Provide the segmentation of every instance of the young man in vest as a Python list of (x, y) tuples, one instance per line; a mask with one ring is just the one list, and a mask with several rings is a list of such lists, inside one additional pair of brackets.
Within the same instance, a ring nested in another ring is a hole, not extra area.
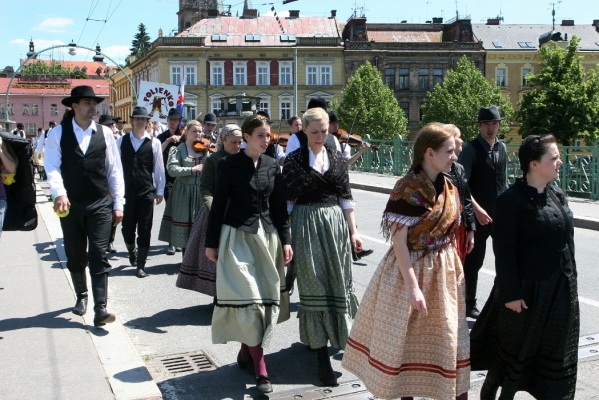
[[(158, 205), (163, 201), (165, 182), (164, 164), (163, 164), (161, 144), (157, 138), (153, 138), (145, 129), (150, 118), (145, 107), (135, 107), (131, 119), (133, 128), (131, 132), (119, 138), (117, 144), (120, 150), (125, 183), (125, 196), (126, 200), (122, 228), (123, 237), (128, 251), (131, 265), (137, 267), (137, 278), (146, 277), (145, 267), (150, 245), (153, 217), (154, 199)], [(136, 252), (136, 230), (137, 232), (137, 256)]]
[(105, 99), (101, 97), (97, 97), (90, 86), (78, 86), (72, 89), (70, 96), (62, 100), (62, 104), (71, 108), (61, 124), (51, 130), (46, 141), (45, 166), (51, 193), (55, 198), (54, 210), (60, 214), (70, 212), (60, 219), (63, 232), (65, 250), (67, 258), (67, 267), (70, 271), (77, 297), (73, 313), (80, 315), (86, 314), (88, 293), (85, 271), (88, 264), (91, 277), (95, 316), (94, 325), (99, 327), (115, 320), (115, 316), (106, 310), (108, 275), (111, 268), (105, 253), (109, 240), (112, 224), (118, 225), (123, 218), (124, 196), (124, 184), (120, 156), (112, 131), (94, 122), (96, 105)]
[(124, 126), (126, 122), (120, 117), (115, 117), (114, 120), (116, 127), (116, 131), (115, 135), (118, 135), (119, 137), (125, 134), (124, 130)]
[[(106, 127), (110, 129), (113, 134), (113, 138), (117, 139), (116, 131), (116, 127), (112, 116), (104, 114), (100, 116), (98, 124)], [(117, 251), (113, 243), (115, 239), (116, 234), (116, 230), (117, 226), (113, 225), (111, 231), (109, 242), (106, 252), (109, 253), (116, 253)]]
[[(166, 164), (168, 161), (168, 157), (171, 147), (177, 146), (181, 137), (181, 132), (179, 128), (182, 118), (179, 112), (176, 108), (170, 108), (167, 118), (167, 130), (157, 136), (157, 138), (161, 143), (162, 154), (163, 158), (164, 168), (166, 171)], [(175, 178), (166, 173), (166, 183), (164, 193), (164, 199), (168, 200), (169, 196), (174, 184)], [(169, 244), (166, 254), (169, 255), (174, 255), (176, 251), (175, 247)]]
[(479, 110), (477, 123), (481, 134), (465, 145), (458, 161), (464, 168), (467, 183), (471, 191), (472, 202), (476, 219), (476, 229), (474, 239), (474, 248), (466, 257), (464, 269), (466, 288), (466, 313), (468, 317), (476, 319), (480, 312), (476, 305), (476, 296), (478, 273), (484, 262), (487, 238), (492, 235), (493, 211), (496, 197), (507, 188), (507, 153), (505, 144), (497, 140), (497, 135), (500, 128), (502, 118), (496, 106), (493, 105), (487, 108), (481, 106)]
[(203, 120), (204, 136), (210, 139), (211, 143), (216, 143), (217, 137), (218, 134), (216, 130), (217, 124), (217, 119), (215, 113), (206, 113)]

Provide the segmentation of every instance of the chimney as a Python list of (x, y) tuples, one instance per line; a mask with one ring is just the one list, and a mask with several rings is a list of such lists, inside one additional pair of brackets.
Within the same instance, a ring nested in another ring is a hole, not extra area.
[(574, 20), (562, 20), (561, 26), (574, 26), (575, 24), (574, 25)]
[(594, 21), (593, 19), (593, 23), (592, 25), (596, 27), (599, 27), (599, 19), (595, 19)]
[(247, 19), (257, 18), (258, 16), (258, 10), (256, 9), (244, 9), (243, 12), (242, 18)]
[(289, 10), (289, 18), (299, 18), (299, 16), (300, 10)]
[(331, 10), (331, 18), (335, 18), (336, 16), (337, 10)]
[(218, 17), (219, 13), (218, 9), (208, 9), (207, 12), (207, 17), (210, 18), (214, 18)]
[(487, 21), (486, 25), (500, 25), (500, 19), (498, 18), (488, 18)]
[(443, 22), (443, 18), (441, 17), (433, 17), (432, 22), (433, 20), (433, 24), (442, 24)]

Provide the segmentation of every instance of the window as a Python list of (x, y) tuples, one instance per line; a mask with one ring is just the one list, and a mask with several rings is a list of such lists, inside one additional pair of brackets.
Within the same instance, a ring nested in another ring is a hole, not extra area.
[(529, 68), (523, 68), (522, 71), (522, 86), (524, 87), (528, 87), (529, 85), (527, 79), (527, 75), (531, 73), (533, 71)]
[(256, 96), (260, 98), (258, 101), (256, 105), (256, 110), (259, 111), (264, 111), (268, 113), (272, 117), (270, 109), (271, 100), (271, 96), (265, 93), (261, 93)]
[(419, 69), (419, 78), (418, 76), (419, 88), (421, 90), (428, 90), (429, 88), (429, 70), (427, 69)]
[(210, 103), (211, 107), (210, 109), (215, 115), (219, 116), (222, 110), (222, 105), (221, 98), (224, 96), (220, 95), (214, 95), (210, 97)]
[(237, 62), (234, 66), (234, 85), (247, 85), (247, 81), (246, 77), (247, 67), (246, 69), (247, 63), (245, 62)]
[(395, 69), (385, 69), (385, 83), (391, 90), (395, 90)]
[(281, 101), (280, 106), (280, 110), (281, 120), (288, 120), (291, 116), (291, 103), (292, 102), (284, 100), (286, 101)]
[(25, 123), (25, 129), (26, 135), (37, 135), (36, 128), (37, 130), (36, 123)]
[(14, 115), (14, 109), (13, 111), (14, 105), (12, 103), (8, 104), (8, 106), (7, 111), (8, 115)]
[(104, 115), (108, 115), (109, 113), (109, 105), (107, 104), (102, 104), (102, 114)]
[(492, 44), (493, 44), (495, 48), (502, 48), (502, 46), (501, 42), (497, 41), (493, 41)]
[(332, 85), (332, 63), (307, 63), (306, 76), (306, 85), (325, 85), (329, 86)]
[(405, 116), (405, 117), (409, 119), (409, 102), (399, 102), (399, 105), (403, 112), (404, 112)]
[(434, 87), (438, 84), (442, 85), (443, 83), (443, 69), (434, 69), (433, 72), (433, 87)]
[(171, 84), (173, 85), (180, 86), (182, 77), (181, 78), (182, 68), (179, 66), (171, 66)]
[(96, 104), (95, 111), (97, 115), (100, 115), (100, 105), (98, 104)]
[(224, 84), (224, 63), (222, 62), (212, 62), (210, 63), (211, 71), (211, 85), (216, 86), (223, 86)]
[(5, 115), (5, 104), (4, 102), (0, 102), (0, 118), (4, 117)]
[(36, 104), (32, 104), (31, 113), (31, 115), (38, 115), (38, 105)]
[(505, 87), (507, 86), (506, 77), (506, 69), (504, 68), (498, 68), (496, 71), (496, 81), (497, 85), (501, 87)]
[(245, 41), (248, 42), (260, 42), (261, 36), (258, 34), (246, 34), (245, 37)]
[(400, 69), (399, 80), (399, 89), (402, 90), (409, 90), (410, 86), (409, 81), (409, 69)]
[(291, 86), (292, 84), (292, 63), (290, 62), (280, 62), (279, 65), (279, 85), (284, 86)]
[(30, 114), (29, 109), (29, 104), (24, 103), (22, 107), (22, 111), (23, 115), (28, 115)]
[(51, 104), (51, 108), (50, 111), (51, 115), (58, 115), (58, 111), (57, 104)]
[(265, 62), (260, 62), (257, 67), (257, 85), (270, 85), (270, 72), (269, 63)]
[(518, 42), (518, 45), (522, 48), (534, 48), (536, 47), (534, 43), (532, 42)]
[(215, 42), (226, 42), (227, 40), (227, 35), (225, 34), (213, 34), (211, 38), (212, 41)]
[(158, 82), (158, 67), (154, 67), (152, 71), (152, 82)]
[(284, 35), (280, 35), (280, 41), (283, 42), (294, 42), (296, 41), (296, 37), (295, 35), (291, 35), (283, 34)]
[(193, 106), (185, 106), (184, 113), (184, 118), (189, 121), (195, 119), (197, 114), (196, 106), (195, 105)]
[(196, 70), (195, 66), (185, 66), (186, 85), (195, 86), (196, 84)]

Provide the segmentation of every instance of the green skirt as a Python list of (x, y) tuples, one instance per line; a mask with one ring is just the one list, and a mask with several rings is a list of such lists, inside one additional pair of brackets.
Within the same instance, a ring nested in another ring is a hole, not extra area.
[(253, 234), (227, 225), (223, 225), (219, 245), (216, 279), (217, 300), (212, 319), (212, 340), (214, 344), (223, 344), (233, 340), (251, 346), (262, 344), (263, 349), (267, 347), (272, 337), (274, 325), (289, 319), (289, 293), (283, 293), (285, 286), (285, 278), (282, 247), (277, 232), (266, 233), (260, 224), (257, 234)]
[(300, 204), (295, 206), (291, 215), (292, 242), (300, 302), (298, 317), (300, 321), (300, 341), (313, 349), (327, 346), (329, 341), (333, 347), (344, 348), (358, 307), (358, 301), (355, 295), (353, 284), (350, 233), (341, 208), (333, 204)]
[(161, 223), (158, 239), (177, 247), (185, 248), (187, 244), (192, 228), (200, 208), (203, 204), (200, 195), (199, 178), (193, 177), (181, 177), (176, 179), (172, 192), (167, 200), (165, 209)]

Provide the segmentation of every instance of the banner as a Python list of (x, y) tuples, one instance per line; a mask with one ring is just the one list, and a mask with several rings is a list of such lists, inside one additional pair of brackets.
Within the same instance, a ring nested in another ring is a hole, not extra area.
[(146, 108), (152, 121), (166, 122), (169, 110), (177, 106), (178, 94), (179, 88), (175, 85), (169, 85), (160, 83), (141, 81), (139, 88), (139, 93), (137, 102), (137, 106)]

